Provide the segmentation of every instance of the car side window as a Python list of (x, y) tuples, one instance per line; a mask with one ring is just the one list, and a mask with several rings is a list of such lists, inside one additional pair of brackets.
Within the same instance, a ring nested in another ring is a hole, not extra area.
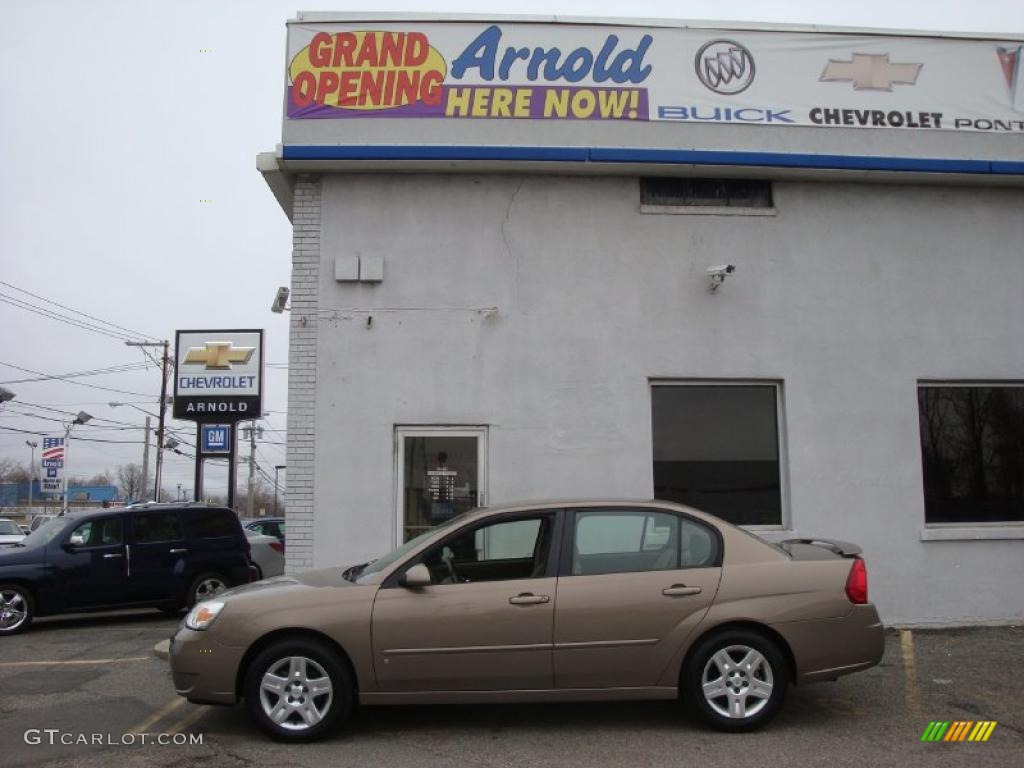
[(681, 518), (680, 544), (681, 550), (681, 568), (713, 567), (719, 563), (719, 539), (708, 526), (686, 518)]
[(191, 537), (204, 539), (224, 537), (236, 535), (238, 527), (234, 514), (227, 510), (214, 509), (210, 510), (191, 510), (186, 523), (187, 531)]
[(122, 523), (120, 517), (110, 517), (90, 520), (82, 523), (73, 530), (67, 542), (79, 548), (106, 546), (114, 546), (122, 544)]
[(133, 520), (134, 539), (136, 544), (177, 541), (183, 538), (180, 520), (177, 514), (172, 512), (152, 513), (136, 515)]
[(500, 521), (481, 526), (462, 533), (429, 551), (422, 560), (430, 572), (433, 584), (447, 584), (539, 578), (545, 574), (551, 519), (549, 515), (524, 519)]
[(648, 510), (596, 510), (576, 513), (571, 575), (589, 575), (667, 570), (680, 568), (680, 518), (675, 515)]

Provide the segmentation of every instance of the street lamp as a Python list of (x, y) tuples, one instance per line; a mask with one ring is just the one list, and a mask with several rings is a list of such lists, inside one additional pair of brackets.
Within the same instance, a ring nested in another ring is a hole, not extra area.
[(278, 472), (282, 469), (286, 469), (286, 465), (275, 465), (274, 488), (275, 492), (274, 505), (274, 517), (278, 516)]
[(31, 456), (30, 463), (29, 499), (29, 508), (31, 509), (33, 502), (33, 489), (35, 478), (35, 450), (38, 446), (38, 442), (29, 440), (25, 440), (25, 444), (30, 447)]
[(15, 393), (8, 389), (4, 387), (0, 386), (0, 403), (8, 402), (16, 397)]
[(65, 430), (64, 453), (63, 495), (62, 515), (68, 513), (68, 492), (69, 458), (70, 434), (73, 427), (77, 425), (83, 425), (90, 421), (93, 417), (85, 411), (79, 411), (74, 420), (67, 424)]

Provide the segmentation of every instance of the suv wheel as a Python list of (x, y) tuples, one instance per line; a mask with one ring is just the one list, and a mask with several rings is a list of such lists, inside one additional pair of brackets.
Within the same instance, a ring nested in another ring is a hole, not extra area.
[(32, 621), (34, 610), (34, 606), (31, 593), (23, 586), (15, 584), (0, 584), (0, 635), (12, 635), (25, 630)]
[(193, 607), (198, 603), (211, 598), (226, 590), (228, 586), (225, 578), (219, 574), (215, 573), (204, 573), (195, 578), (190, 588), (188, 598), (188, 606)]
[(276, 740), (292, 742), (311, 741), (321, 738), (349, 716), (354, 702), (354, 684), (350, 673), (336, 652), (317, 640), (297, 639), (276, 642), (261, 652), (247, 668), (244, 684), (244, 696), (250, 715), (261, 730)]
[(706, 722), (719, 730), (746, 731), (756, 729), (776, 714), (786, 695), (790, 672), (785, 657), (774, 643), (759, 633), (743, 630), (730, 630), (713, 635), (700, 643), (683, 673), (682, 692), (691, 708)]

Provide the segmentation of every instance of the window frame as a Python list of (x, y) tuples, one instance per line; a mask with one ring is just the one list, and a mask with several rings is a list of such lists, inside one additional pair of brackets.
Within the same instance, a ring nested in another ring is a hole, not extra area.
[(738, 379), (668, 378), (651, 378), (648, 383), (651, 418), (651, 459), (649, 465), (651, 469), (650, 487), (654, 496), (653, 395), (653, 388), (658, 387), (712, 386), (770, 386), (775, 388), (775, 397), (780, 497), (780, 520), (778, 524), (757, 524), (736, 526), (748, 531), (756, 533), (786, 531), (792, 530), (792, 515), (790, 493), (788, 451), (788, 440), (783, 379), (756, 379), (752, 378)]
[[(579, 507), (566, 510), (563, 519), (563, 528), (561, 536), (561, 549), (558, 561), (558, 578), (589, 578), (599, 576), (619, 576), (638, 573), (663, 573), (681, 570), (695, 570), (699, 568), (721, 568), (724, 557), (724, 539), (718, 526), (677, 510), (663, 507), (634, 506), (627, 503), (619, 505)], [(616, 572), (604, 574), (572, 574), (572, 562), (575, 545), (576, 522), (578, 515), (596, 512), (625, 512), (649, 515), (655, 513), (671, 515), (680, 519), (680, 535), (676, 538), (679, 549), (679, 568), (667, 569)], [(682, 544), (681, 525), (685, 520), (711, 531), (716, 541), (716, 556), (711, 564), (702, 566), (682, 566), (681, 548)]]
[[(400, 583), (401, 577), (412, 567), (422, 563), (426, 556), (454, 539), (493, 524), (546, 517), (551, 517), (551, 531), (544, 574), (536, 578), (554, 578), (558, 576), (565, 514), (565, 510), (557, 508), (543, 508), (534, 510), (503, 513), (481, 519), (470, 521), (429, 544), (400, 564), (391, 572), (381, 585), (381, 589), (390, 588), (404, 588)], [(460, 584), (432, 584), (431, 588), (442, 587), (459, 586)], [(475, 584), (492, 582), (471, 582)]]
[(1015, 540), (1024, 539), (1024, 521), (1010, 520), (988, 521), (984, 520), (943, 522), (928, 522), (924, 470), (924, 447), (921, 437), (921, 423), (920, 390), (926, 388), (965, 388), (1011, 388), (1024, 389), (1024, 380), (1016, 379), (995, 380), (991, 379), (917, 379), (914, 391), (917, 418), (915, 435), (920, 475), (921, 522), (920, 541), (996, 540)]

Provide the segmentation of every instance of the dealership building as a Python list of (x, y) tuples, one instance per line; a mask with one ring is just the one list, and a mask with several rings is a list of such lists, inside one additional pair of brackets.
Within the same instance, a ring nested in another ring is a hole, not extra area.
[(259, 169), (293, 225), (288, 432), (288, 569), (365, 562), (470, 506), (549, 498), (667, 499), (699, 507), (772, 540), (821, 536), (858, 542), (867, 557), (873, 599), (886, 623), (915, 625), (1019, 621), (1024, 613), (1024, 40), (857, 30), (595, 19), (440, 17), (304, 13), (289, 24), (282, 142), (257, 158)]

